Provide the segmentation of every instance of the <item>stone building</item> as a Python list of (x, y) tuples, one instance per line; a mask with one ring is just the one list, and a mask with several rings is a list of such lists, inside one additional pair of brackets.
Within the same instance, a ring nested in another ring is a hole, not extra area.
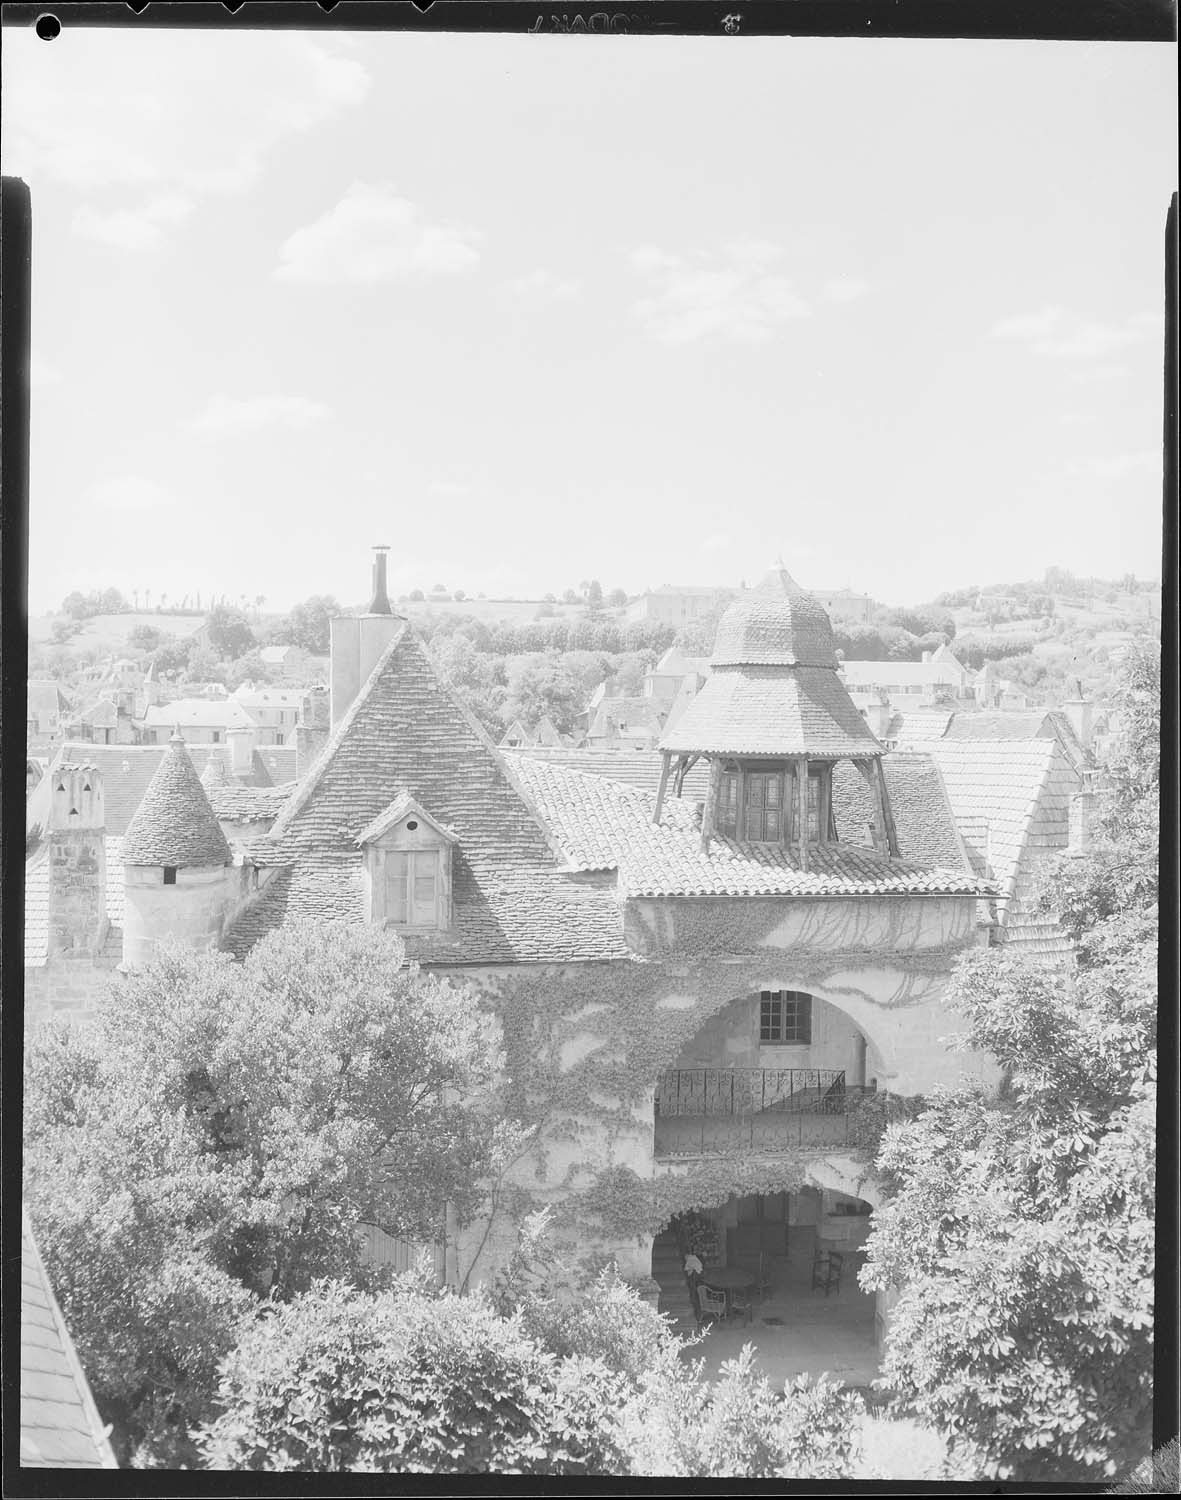
[[(944, 775), (930, 754), (886, 754), (842, 685), (827, 613), (780, 568), (726, 610), (706, 680), (653, 752), (497, 747), (437, 679), (423, 643), (389, 605), (381, 548), (368, 613), (333, 620), (329, 730), (321, 752), (292, 789), (235, 785), (218, 746), (186, 748), (174, 734), (115, 849), (105, 845), (105, 893), (93, 881), (107, 822), (93, 803), (87, 815), (89, 862), (53, 843), (68, 810), (53, 804), (45, 856), (84, 871), (93, 884), (66, 897), (95, 958), (118, 926), (122, 961), (134, 967), (165, 932), (243, 956), (261, 936), (293, 920), (378, 924), (400, 935), (411, 960), (470, 989), (499, 1016), (514, 1107), (533, 1131), (528, 1148), (506, 1171), (485, 1221), (449, 1225), (441, 1256), (448, 1281), (467, 1286), (492, 1274), (510, 1249), (522, 1213), (552, 1203), (559, 1232), (583, 1251), (614, 1255), (627, 1275), (649, 1277), (660, 1233), (685, 1210), (708, 1211), (727, 1232), (773, 1223), (818, 1249), (853, 1242), (877, 1196), (862, 1145), (867, 1100), (921, 1094), (967, 1075), (988, 1084), (996, 1075), (990, 1060), (953, 1049), (957, 1021), (942, 999), (956, 956), (993, 936), (998, 888), (959, 829)], [(50, 885), (48, 933), (64, 932)]]

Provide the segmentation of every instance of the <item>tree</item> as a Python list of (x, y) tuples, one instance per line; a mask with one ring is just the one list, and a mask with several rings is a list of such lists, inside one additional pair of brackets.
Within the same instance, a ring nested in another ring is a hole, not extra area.
[(101, 1009), (93, 1035), (45, 1027), (29, 1041), (25, 1089), (25, 1191), (46, 1263), (105, 1418), (116, 1422), (121, 1452), (153, 1463), (191, 1456), (190, 1428), (209, 1414), (218, 1361), (231, 1347), (236, 1318), (263, 1297), (285, 1303), (327, 1276), (361, 1288), (377, 1284), (361, 1262), (357, 1225), (364, 1220), (407, 1238), (435, 1238), (445, 1203), (463, 1220), (481, 1198), (480, 1182), (507, 1131), (494, 1085), (500, 1058), (494, 1024), (473, 996), (407, 966), (400, 941), (373, 928), (295, 923), (259, 943), (241, 965), (222, 954), (165, 948)]
[(211, 610), (206, 621), (207, 636), (210, 648), (220, 659), (233, 661), (255, 648), (258, 643), (243, 611), (222, 603)]
[(580, 595), (573, 588), (567, 588), (564, 592), (562, 597), (564, 602), (570, 604), (578, 604)]
[(601, 584), (598, 579), (592, 579), (586, 584), (585, 593), (586, 603), (589, 610), (593, 612), (602, 608), (603, 600), (603, 592)]
[(420, 589), (413, 589), (408, 596), (411, 602), (419, 602), (423, 601), (425, 597), (424, 592)]
[(286, 620), (278, 625), (271, 634), (277, 643), (297, 645), (312, 655), (324, 655), (330, 651), (330, 620), (343, 612), (334, 596), (314, 595), (294, 605)]
[(1045, 882), (1042, 900), (1079, 944), (1077, 970), (1055, 969), (999, 951), (973, 950), (958, 965), (950, 999), (967, 1016), (969, 1045), (992, 1052), (1004, 1071), (996, 1098), (968, 1092), (941, 1095), (911, 1123), (889, 1129), (877, 1162), (891, 1193), (876, 1214), (862, 1283), (869, 1289), (899, 1288), (882, 1374), (921, 1418), (942, 1428), (991, 1478), (1105, 1480), (1136, 1462), (1150, 1437), (1152, 1366), (1157, 856), (1159, 837), (1159, 659), (1150, 646), (1130, 653), (1120, 697), (1129, 728), (1107, 771), (1109, 786), (1091, 853), (1062, 859)]
[(153, 651), (160, 645), (162, 638), (160, 630), (155, 627), (144, 623), (136, 625), (127, 635), (127, 645), (134, 650), (149, 652)]
[(626, 606), (628, 599), (626, 591), (616, 586), (607, 596), (607, 602), (613, 607), (617, 608)]
[(505, 695), (499, 710), (501, 721), (507, 725), (518, 719), (528, 728), (534, 727), (543, 716), (548, 716), (560, 733), (568, 733), (573, 727), (575, 717), (582, 707), (582, 698), (576, 680), (558, 656), (537, 654), (521, 657), (508, 663)]
[(201, 1446), (208, 1467), (257, 1471), (586, 1474), (620, 1469), (620, 1454), (610, 1435), (618, 1384), (600, 1365), (578, 1359), (558, 1360), (541, 1349), (514, 1320), (499, 1317), (486, 1296), (435, 1296), (408, 1278), (388, 1293), (370, 1297), (339, 1285), (319, 1283), (296, 1302), (247, 1327), (224, 1368), (217, 1400), (225, 1413), (202, 1435)]

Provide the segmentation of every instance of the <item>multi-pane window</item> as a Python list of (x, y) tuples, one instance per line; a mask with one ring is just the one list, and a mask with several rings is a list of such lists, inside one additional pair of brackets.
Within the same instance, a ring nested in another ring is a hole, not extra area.
[(763, 991), (760, 996), (760, 1042), (766, 1044), (793, 1045), (811, 1045), (812, 998), (808, 993), (791, 991)]
[(780, 772), (747, 772), (745, 779), (745, 838), (752, 841), (765, 842), (779, 842), (783, 836), (784, 775)]
[(438, 925), (439, 873), (439, 854), (436, 849), (409, 851), (390, 851), (387, 855), (387, 868), (389, 883), (389, 919), (398, 926), (432, 928)]

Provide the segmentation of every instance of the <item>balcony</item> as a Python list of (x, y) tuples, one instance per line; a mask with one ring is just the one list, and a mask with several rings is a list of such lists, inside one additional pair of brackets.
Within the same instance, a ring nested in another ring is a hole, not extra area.
[(659, 1076), (656, 1090), (654, 1156), (659, 1157), (697, 1156), (738, 1152), (773, 1153), (799, 1149), (845, 1146), (849, 1140), (849, 1107), (865, 1090), (846, 1086), (844, 1070), (808, 1069), (701, 1069), (669, 1070)]

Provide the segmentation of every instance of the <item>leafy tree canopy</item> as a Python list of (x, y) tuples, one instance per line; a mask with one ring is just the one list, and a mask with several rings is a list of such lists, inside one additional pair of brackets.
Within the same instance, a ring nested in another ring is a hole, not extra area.
[(1064, 857), (1046, 879), (1043, 898), (1080, 945), (1074, 969), (1050, 967), (997, 950), (974, 950), (960, 962), (949, 999), (967, 1016), (969, 1045), (992, 1053), (1004, 1071), (997, 1097), (962, 1092), (939, 1095), (913, 1122), (888, 1128), (877, 1163), (892, 1191), (876, 1215), (862, 1282), (869, 1290), (899, 1289), (882, 1375), (918, 1416), (943, 1430), (989, 1477), (1102, 1481), (1133, 1465), (1149, 1441), (1152, 1368), (1156, 958), (1159, 731), (1159, 658), (1146, 646), (1129, 656), (1122, 693), (1126, 733), (1107, 770), (1108, 785), (1091, 853)]
[(400, 941), (373, 929), (305, 924), (284, 929), (260, 942), (241, 965), (222, 954), (166, 949), (110, 996), (92, 1033), (48, 1026), (29, 1040), (25, 1092), (25, 1189), (46, 1262), (103, 1412), (116, 1423), (126, 1452), (139, 1441), (148, 1455), (185, 1453), (187, 1427), (207, 1411), (218, 1361), (231, 1344), (236, 1316), (261, 1296), (287, 1301), (324, 1276), (369, 1286), (356, 1230), (365, 1221), (407, 1238), (436, 1238), (445, 1201), (462, 1217), (480, 1200), (479, 1180), (501, 1144), (503, 1112), (490, 1092), (500, 1058), (494, 1024), (471, 996), (406, 966)]
[(210, 648), (221, 659), (233, 661), (243, 656), (257, 645), (254, 633), (244, 613), (240, 610), (225, 604), (219, 604), (210, 611), (206, 621), (207, 636)]

